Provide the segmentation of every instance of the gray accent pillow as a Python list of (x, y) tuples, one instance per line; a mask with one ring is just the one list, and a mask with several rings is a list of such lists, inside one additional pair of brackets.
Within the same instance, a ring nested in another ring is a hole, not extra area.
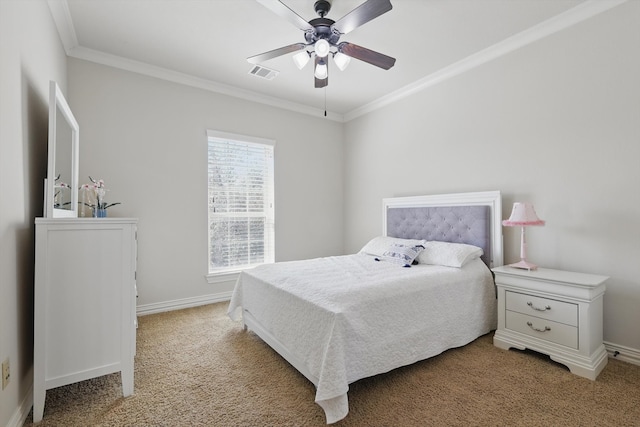
[[(380, 260), (388, 261), (401, 265), (404, 267), (410, 267), (424, 248), (422, 245), (411, 246), (399, 244), (392, 244), (383, 254)], [(379, 260), (377, 257), (376, 260)]]
[(364, 254), (382, 257), (387, 250), (394, 244), (410, 246), (424, 245), (425, 241), (416, 239), (409, 239), (385, 236), (377, 236), (370, 240), (359, 252), (360, 254)]

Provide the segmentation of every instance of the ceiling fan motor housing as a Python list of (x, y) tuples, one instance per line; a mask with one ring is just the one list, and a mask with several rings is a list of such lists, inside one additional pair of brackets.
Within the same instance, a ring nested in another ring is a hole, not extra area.
[(314, 27), (313, 31), (307, 31), (305, 34), (305, 40), (310, 44), (316, 43), (315, 42), (320, 39), (325, 39), (332, 45), (337, 44), (341, 34), (335, 30), (330, 27), (336, 22), (330, 19), (320, 17), (322, 18), (316, 18), (309, 21), (309, 24)]

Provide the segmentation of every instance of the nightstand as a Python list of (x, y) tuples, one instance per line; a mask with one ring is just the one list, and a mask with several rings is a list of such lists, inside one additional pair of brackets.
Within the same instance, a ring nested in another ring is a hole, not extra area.
[(505, 350), (512, 347), (522, 350), (526, 348), (549, 355), (553, 360), (567, 366), (572, 373), (594, 380), (607, 364), (607, 353), (603, 344), (603, 297), (606, 287), (605, 282), (609, 277), (541, 268), (531, 271), (505, 266), (493, 268), (498, 294), (498, 327), (494, 336), (494, 345)]

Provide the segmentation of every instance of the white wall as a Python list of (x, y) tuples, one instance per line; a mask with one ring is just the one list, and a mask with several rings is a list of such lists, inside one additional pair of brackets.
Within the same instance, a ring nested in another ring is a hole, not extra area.
[(145, 309), (172, 301), (230, 295), (234, 282), (207, 284), (207, 155), (206, 130), (210, 129), (276, 140), (275, 159), (276, 259), (280, 261), (331, 255), (342, 252), (343, 179), (342, 152), (342, 125), (322, 118), (315, 118), (81, 60), (69, 59), (70, 104), (80, 125), (80, 182), (88, 182), (87, 175), (104, 179), (109, 190), (107, 200), (123, 202), (107, 211), (109, 216), (127, 216), (139, 218), (138, 274), (139, 308)]
[[(381, 199), (385, 197), (487, 190), (501, 190), (503, 197), (503, 217), (508, 218), (513, 201), (531, 201), (547, 226), (528, 228), (529, 259), (542, 266), (611, 276), (605, 297), (604, 340), (640, 351), (640, 336), (637, 331), (640, 319), (640, 102), (640, 2), (632, 1), (456, 77), (397, 103), (345, 124), (345, 250), (352, 253), (381, 231)], [(504, 228), (506, 263), (519, 260), (519, 230)]]
[(8, 387), (0, 392), (0, 426), (20, 425), (30, 408), (31, 396), (33, 349), (33, 301), (34, 217), (42, 215), (43, 187), (47, 164), (48, 100), (49, 80), (56, 80), (66, 94), (66, 57), (48, 6), (44, 0), (0, 0), (0, 276), (0, 362), (10, 357), (11, 379)]
[[(605, 300), (605, 341), (640, 350), (636, 327), (640, 322), (640, 191), (640, 125), (640, 2), (631, 2), (388, 107), (343, 125), (77, 60), (68, 60), (69, 86), (67, 91), (67, 63), (48, 8), (43, 0), (0, 0), (0, 292), (0, 360), (11, 357), (12, 382), (0, 395), (0, 425), (17, 425), (30, 404), (32, 354), (33, 218), (42, 214), (42, 181), (46, 173), (48, 80), (58, 80), (81, 126), (81, 180), (89, 174), (106, 180), (111, 200), (124, 202), (110, 211), (111, 216), (132, 216), (140, 218), (138, 281), (141, 305), (151, 306), (165, 302), (229, 293), (232, 283), (206, 284), (206, 148), (204, 133), (207, 128), (276, 139), (277, 260), (286, 260), (353, 252), (381, 230), (381, 201), (383, 197), (497, 189), (503, 192), (505, 218), (513, 201), (531, 200), (548, 226), (529, 229), (530, 259), (544, 266), (611, 275)], [(517, 260), (519, 237), (516, 230), (505, 229), (506, 262)]]

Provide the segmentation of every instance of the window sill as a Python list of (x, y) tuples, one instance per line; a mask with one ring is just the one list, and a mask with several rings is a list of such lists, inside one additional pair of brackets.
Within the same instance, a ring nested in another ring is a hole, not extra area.
[(210, 284), (233, 281), (234, 283), (238, 278), (241, 271), (230, 271), (232, 272), (213, 273), (207, 274), (205, 277), (208, 284)]
[(272, 264), (275, 262), (271, 261), (271, 262), (260, 264), (255, 264), (248, 266), (242, 268), (237, 270), (233, 270), (223, 271), (215, 273), (208, 273), (205, 277), (209, 284), (232, 281), (234, 282), (238, 280), (239, 274), (243, 271), (247, 270), (251, 270), (257, 266), (267, 264)]

